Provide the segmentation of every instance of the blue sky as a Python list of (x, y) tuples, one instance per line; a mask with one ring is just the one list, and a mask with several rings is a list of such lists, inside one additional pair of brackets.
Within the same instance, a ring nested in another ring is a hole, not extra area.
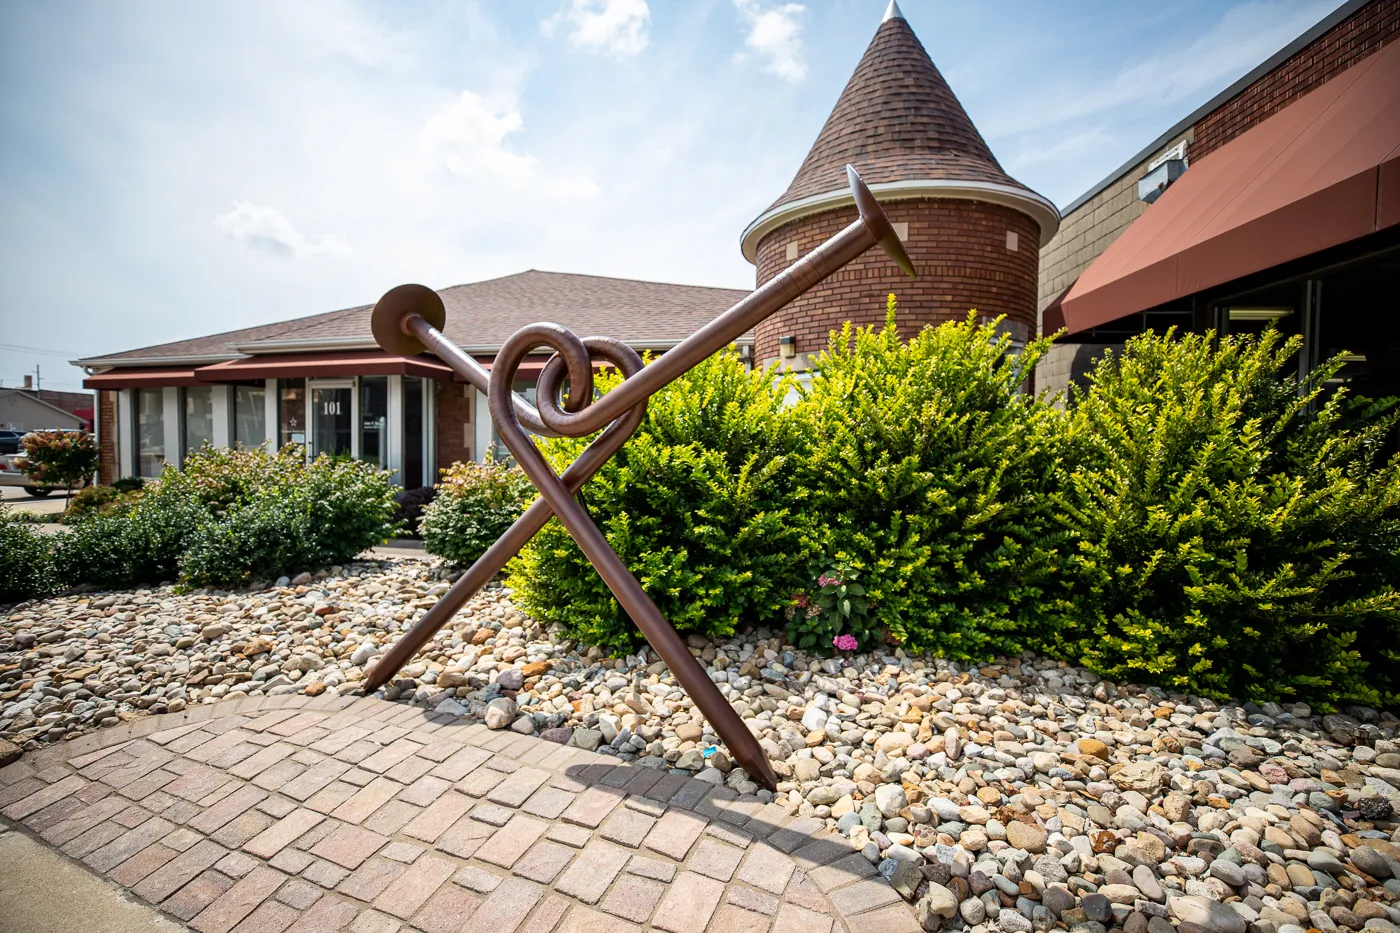
[[(76, 388), (82, 375), (65, 360), (371, 302), (391, 286), (413, 280), (441, 288), (531, 268), (751, 288), (754, 269), (739, 255), (738, 234), (786, 187), (880, 22), (886, 0), (568, 0), (386, 3), (321, 0), (176, 3), (61, 1), (0, 6), (0, 379), (8, 387), (38, 363), (50, 388)], [(906, 1), (904, 13), (1008, 172), (1063, 207), (1179, 119), (1324, 16), (1337, 0), (1123, 3)]]

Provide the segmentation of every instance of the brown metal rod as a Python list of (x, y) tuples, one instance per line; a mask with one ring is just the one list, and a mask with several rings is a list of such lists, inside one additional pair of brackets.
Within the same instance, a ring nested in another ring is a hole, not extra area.
[(756, 738), (687, 649), (684, 642), (648, 596), (573, 495), (554, 472), (516, 418), (513, 408), (506, 402), (512, 379), (527, 352), (544, 344), (569, 357), (570, 343), (578, 339), (559, 325), (537, 324), (522, 328), (506, 340), (493, 365), (489, 401), (492, 417), (503, 441), (616, 598), (739, 763), (754, 780), (771, 790), (776, 790), (776, 776)]
[[(478, 362), (455, 345), (420, 315), (414, 314), (405, 318), (402, 326), (405, 332), (414, 336), (455, 371), (481, 392), (488, 393), (490, 373)], [(510, 394), (518, 417), (527, 430), (543, 436), (554, 437), (559, 435), (543, 424), (535, 407), (512, 390)]]
[[(480, 556), (433, 606), (374, 665), (365, 678), (363, 690), (368, 695), (383, 686), (488, 582), (492, 579), (549, 520), (553, 512), (546, 499), (538, 498), (487, 551)], [(609, 427), (565, 470), (560, 479), (571, 495), (575, 494), (627, 440), (643, 420), (647, 407), (643, 404)], [(642, 361), (631, 348), (616, 340), (601, 338), (585, 338), (583, 343), (601, 352), (605, 343), (612, 354), (609, 358), (626, 376), (642, 369)]]
[[(377, 341), (388, 352), (414, 356), (429, 347), (458, 374), (488, 395), (490, 411), (504, 441), (542, 495), (373, 668), (365, 683), (366, 693), (383, 685), (547, 522), (551, 513), (557, 515), (613, 593), (747, 772), (772, 790), (777, 781), (761, 747), (573, 496), (638, 427), (650, 396), (878, 243), (912, 277), (914, 269), (884, 212), (851, 166), (846, 167), (860, 218), (792, 266), (643, 369), (634, 352), (613, 341), (596, 338), (581, 339), (557, 324), (536, 324), (518, 330), (501, 349), (490, 373), (440, 334), (446, 315), (439, 295), (422, 286), (398, 286), (376, 304), (371, 324)], [(583, 436), (608, 427), (560, 477), (554, 473), (524, 430), (547, 435)], [(513, 378), (528, 351), (547, 345), (555, 351), (541, 375), (538, 410), (512, 391)], [(619, 365), (626, 377), (622, 384), (594, 403), (591, 359), (595, 355)], [(565, 368), (570, 378), (570, 395), (561, 409), (557, 395)]]

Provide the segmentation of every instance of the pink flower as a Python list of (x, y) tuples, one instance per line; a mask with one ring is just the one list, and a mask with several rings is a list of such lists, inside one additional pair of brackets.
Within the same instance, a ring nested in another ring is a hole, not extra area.
[(859, 646), (856, 638), (848, 633), (834, 637), (833, 642), (834, 647), (843, 651), (853, 651), (857, 650)]
[(826, 586), (837, 585), (840, 581), (838, 577), (823, 575), (819, 577), (818, 585), (824, 587)]

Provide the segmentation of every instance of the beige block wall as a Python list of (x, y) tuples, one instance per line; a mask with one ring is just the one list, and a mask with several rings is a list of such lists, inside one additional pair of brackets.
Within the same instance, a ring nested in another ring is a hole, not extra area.
[[(1149, 206), (1137, 199), (1137, 183), (1153, 160), (1185, 139), (1189, 160), (1191, 143), (1194, 139), (1194, 128), (1189, 128), (1172, 139), (1064, 218), (1056, 235), (1040, 252), (1040, 270), (1037, 303), (1039, 332), (1044, 332), (1043, 310), (1058, 296)], [(1068, 385), (1077, 348), (1072, 344), (1057, 344), (1036, 368), (1036, 389), (1063, 393)]]

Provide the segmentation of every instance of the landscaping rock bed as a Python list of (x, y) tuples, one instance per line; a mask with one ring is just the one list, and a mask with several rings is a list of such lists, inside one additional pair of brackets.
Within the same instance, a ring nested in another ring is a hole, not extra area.
[[(820, 660), (786, 650), (778, 637), (761, 631), (716, 643), (692, 638), (691, 648), (763, 743), (780, 777), (777, 799), (795, 812), (828, 820), (916, 906), (927, 930), (965, 927), (1021, 933), (1058, 927), (1088, 933), (1289, 933), (1400, 929), (1400, 747), (1396, 717), (1363, 708), (1322, 716), (1303, 706), (1239, 706), (1107, 683), (1087, 672), (1029, 656), (975, 667), (893, 653)], [(0, 625), (0, 737), (26, 749), (134, 717), (245, 694), (353, 692), (369, 666), (449, 586), (440, 568), (417, 559), (352, 565), (257, 592), (176, 594), (170, 588), (61, 597), (14, 607)], [(656, 768), (684, 768), (706, 781), (767, 798), (728, 758), (663, 665), (648, 652), (618, 660), (552, 640), (495, 586), (477, 597), (384, 692), (391, 699), (611, 754)]]

